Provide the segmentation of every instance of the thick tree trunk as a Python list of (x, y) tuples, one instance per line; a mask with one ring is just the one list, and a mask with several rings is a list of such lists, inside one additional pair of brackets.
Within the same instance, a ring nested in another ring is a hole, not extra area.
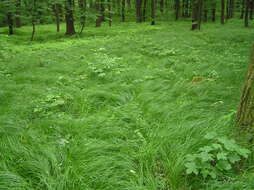
[(221, 0), (221, 24), (225, 24), (225, 0)]
[(251, 62), (248, 69), (246, 78), (239, 105), (237, 115), (237, 125), (243, 128), (247, 129), (252, 128), (253, 130), (254, 120), (254, 87), (254, 48), (252, 51)]
[(155, 25), (155, 16), (156, 6), (156, 2), (155, 1), (157, 0), (151, 0), (151, 25)]
[(74, 24), (73, 9), (73, 1), (71, 0), (66, 0), (65, 5), (66, 13), (65, 17), (66, 21), (66, 33), (64, 34), (69, 35), (74, 35), (76, 33), (75, 30)]

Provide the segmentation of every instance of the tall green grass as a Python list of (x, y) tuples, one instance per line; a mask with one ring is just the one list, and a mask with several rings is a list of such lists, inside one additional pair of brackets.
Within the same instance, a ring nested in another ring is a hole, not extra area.
[(127, 23), (110, 28), (105, 26), (101, 28), (87, 27), (82, 36), (67, 38), (62, 33), (55, 34), (53, 25), (39, 26), (35, 42), (29, 42), (30, 28), (25, 26), (17, 31), (18, 35), (12, 37), (0, 34), (0, 190), (127, 190), (151, 190), (220, 189), (227, 188), (239, 189), (249, 188), (253, 180), (241, 177), (253, 169), (253, 159), (250, 158), (245, 167), (247, 171), (235, 176), (233, 181), (208, 183), (201, 180), (195, 184), (185, 175), (184, 156), (193, 153), (207, 142), (202, 138), (207, 132), (212, 131), (239, 139), (234, 133), (234, 114), (236, 110), (247, 65), (253, 38), (253, 28), (243, 28), (240, 21), (234, 20), (224, 26), (217, 24), (205, 24), (200, 31), (193, 32), (189, 30), (189, 22), (161, 23), (155, 26), (144, 24)]

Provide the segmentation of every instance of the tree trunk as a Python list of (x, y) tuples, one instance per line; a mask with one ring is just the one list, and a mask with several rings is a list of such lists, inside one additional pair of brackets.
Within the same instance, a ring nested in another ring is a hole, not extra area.
[(76, 33), (75, 30), (74, 24), (73, 9), (73, 4), (72, 0), (66, 0), (65, 5), (66, 13), (65, 17), (66, 21), (66, 33), (64, 34), (69, 35), (74, 35)]
[(53, 5), (53, 10), (55, 17), (56, 22), (57, 32), (60, 32), (60, 9), (61, 5), (57, 3)]
[(179, 19), (180, 9), (180, 0), (175, 0), (175, 20), (178, 20)]
[(155, 1), (157, 0), (151, 0), (151, 25), (155, 25), (155, 16), (156, 6), (156, 2)]
[(164, 0), (160, 0), (160, 11), (163, 15), (164, 11)]
[(122, 7), (121, 12), (121, 18), (122, 22), (125, 22), (125, 0), (122, 0), (122, 4), (121, 9)]
[(254, 48), (252, 51), (251, 62), (248, 69), (244, 86), (241, 97), (240, 102), (238, 109), (237, 116), (237, 125), (245, 129), (249, 129), (252, 128), (253, 130), (254, 120), (254, 87)]
[(81, 13), (80, 20), (81, 25), (81, 29), (79, 34), (82, 34), (83, 31), (85, 26), (86, 20), (86, 12), (87, 4), (86, 0), (79, 0), (79, 8)]
[(112, 4), (111, 0), (108, 0), (108, 10), (109, 24), (110, 28), (112, 25), (112, 13), (111, 15)]
[(103, 20), (102, 9), (101, 8), (101, 4), (100, 0), (97, 0), (96, 3), (97, 16), (96, 21), (96, 27), (100, 27)]
[(246, 27), (250, 26), (249, 25), (249, 12), (250, 0), (246, 0), (245, 10), (244, 25)]
[(192, 6), (192, 26), (191, 30), (195, 30), (199, 29), (199, 31), (201, 26), (202, 12), (202, 1), (204, 0), (194, 0)]
[(13, 25), (13, 16), (11, 12), (8, 12), (7, 15), (7, 20), (9, 31), (9, 35), (13, 35), (14, 34)]
[(245, 10), (245, 6), (246, 2), (245, 4), (246, 0), (242, 0), (242, 4), (241, 11), (240, 19), (243, 19), (244, 18)]
[(212, 14), (211, 18), (212, 22), (215, 22), (216, 20), (216, 0), (214, 0), (212, 4)]
[(17, 28), (21, 27), (22, 23), (21, 25), (20, 12), (21, 4), (21, 0), (17, 0), (16, 3), (16, 11), (15, 24)]
[(142, 0), (136, 0), (136, 21), (137, 23), (141, 23), (142, 21), (142, 13), (141, 15), (142, 7)]
[(221, 24), (225, 24), (225, 0), (221, 0)]
[(144, 0), (143, 11), (142, 17), (142, 21), (145, 22), (146, 20), (146, 14), (147, 4), (147, 0)]

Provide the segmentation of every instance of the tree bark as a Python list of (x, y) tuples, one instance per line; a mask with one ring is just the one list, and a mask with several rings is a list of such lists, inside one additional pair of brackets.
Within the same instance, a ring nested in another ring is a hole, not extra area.
[(60, 32), (60, 14), (61, 4), (56, 3), (56, 4), (53, 5), (53, 10), (55, 17), (56, 24), (57, 30), (57, 32)]
[(242, 93), (239, 106), (238, 108), (236, 122), (237, 120), (237, 125), (242, 128), (247, 129), (252, 128), (253, 130), (254, 120), (254, 75), (254, 47), (252, 51), (251, 61), (249, 65), (249, 66), (246, 77), (243, 90), (242, 89)]
[(66, 0), (65, 5), (66, 12), (65, 16), (66, 22), (66, 33), (64, 34), (69, 35), (74, 35), (76, 33), (75, 30), (74, 24), (73, 9), (73, 1), (71, 0)]

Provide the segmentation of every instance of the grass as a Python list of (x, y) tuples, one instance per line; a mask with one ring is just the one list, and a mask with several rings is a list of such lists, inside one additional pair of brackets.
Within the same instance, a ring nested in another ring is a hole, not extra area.
[(184, 158), (188, 153), (193, 153), (207, 142), (202, 137), (211, 130), (240, 140), (234, 132), (233, 118), (238, 104), (245, 71), (247, 67), (253, 36), (253, 28), (243, 28), (240, 21), (234, 20), (224, 26), (217, 24), (204, 24), (201, 31), (190, 32), (190, 22), (163, 23), (153, 26), (146, 24), (125, 23), (111, 28), (104, 26), (100, 28), (87, 27), (82, 36), (68, 38), (62, 33), (56, 34), (54, 25), (44, 25), (38, 26), (35, 42), (30, 42), (30, 26), (16, 30), (19, 35), (9, 37), (3, 34), (7, 29), (1, 29), (0, 40), (0, 164), (0, 190), (105, 190), (142, 190), (233, 189), (250, 189), (253, 181), (253, 161), (252, 156), (246, 163), (245, 170), (227, 182), (208, 182), (200, 179), (194, 182), (185, 175)]

